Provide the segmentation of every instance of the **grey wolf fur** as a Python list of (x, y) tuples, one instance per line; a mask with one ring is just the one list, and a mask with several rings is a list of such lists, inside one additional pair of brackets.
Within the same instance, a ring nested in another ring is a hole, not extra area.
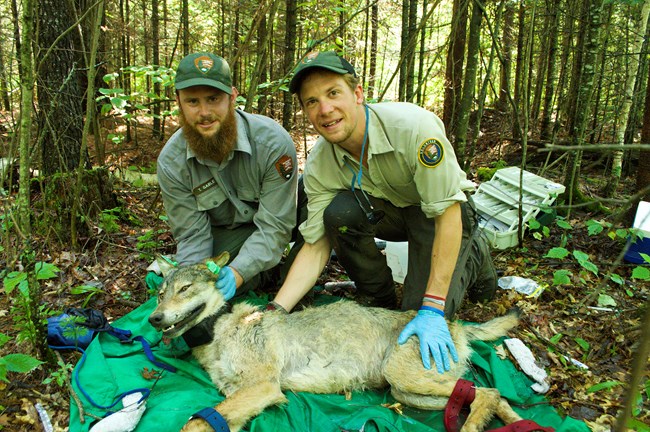
[[(391, 393), (400, 403), (423, 409), (443, 409), (458, 379), (466, 372), (471, 351), (468, 343), (472, 340), (492, 340), (504, 335), (518, 324), (518, 313), (512, 313), (476, 326), (450, 322), (449, 327), (458, 352), (459, 363), (452, 362), (451, 370), (443, 374), (423, 368), (417, 338), (412, 338), (404, 345), (397, 345), (398, 334), (415, 315), (415, 311), (402, 312), (361, 306), (351, 301), (340, 301), (325, 306), (313, 307), (289, 314), (278, 311), (260, 312), (257, 307), (244, 303), (235, 304), (231, 311), (219, 316), (214, 323), (214, 339), (210, 342), (192, 349), (193, 354), (210, 376), (217, 388), (226, 398), (214, 408), (226, 419), (231, 431), (238, 431), (252, 418), (269, 406), (288, 402), (282, 391), (300, 391), (316, 393), (337, 393), (391, 386)], [(215, 288), (216, 277), (203, 263), (171, 271), (162, 284), (157, 307), (149, 318), (151, 324), (169, 337), (178, 337), (198, 323), (221, 309), (226, 303), (220, 291)], [(508, 424), (521, 419), (494, 388), (477, 388), (474, 402), (462, 431), (482, 431), (495, 414)], [(202, 419), (193, 419), (186, 424), (182, 431), (213, 431)]]

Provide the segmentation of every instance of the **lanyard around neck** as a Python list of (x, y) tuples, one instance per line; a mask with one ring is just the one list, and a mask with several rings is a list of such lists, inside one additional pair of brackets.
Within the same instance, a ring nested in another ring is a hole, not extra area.
[[(356, 182), (360, 190), (362, 188), (361, 181), (362, 183), (363, 161), (365, 152), (365, 148), (367, 143), (368, 138), (369, 120), (369, 113), (368, 104), (364, 105), (365, 113), (365, 122), (364, 135), (362, 144), (362, 148), (359, 163), (359, 169), (356, 175)], [(353, 177), (353, 183), (351, 189), (354, 190), (354, 183), (355, 179)]]

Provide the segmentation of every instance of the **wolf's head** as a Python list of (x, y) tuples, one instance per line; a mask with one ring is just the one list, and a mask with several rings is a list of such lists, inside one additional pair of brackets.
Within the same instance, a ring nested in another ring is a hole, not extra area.
[[(215, 265), (208, 266), (204, 262), (171, 270), (166, 276), (160, 287), (158, 295), (158, 306), (149, 317), (149, 321), (153, 327), (163, 332), (166, 337), (174, 338), (182, 335), (187, 331), (205, 319), (218, 312), (226, 303), (222, 293), (215, 285), (219, 274), (214, 271)], [(221, 255), (211, 261), (221, 267), (228, 262), (228, 257)]]

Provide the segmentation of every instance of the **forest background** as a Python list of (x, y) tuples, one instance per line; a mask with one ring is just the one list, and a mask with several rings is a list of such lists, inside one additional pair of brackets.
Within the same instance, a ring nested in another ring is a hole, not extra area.
[[(510, 289), (486, 305), (464, 305), (460, 318), (481, 322), (517, 304), (526, 314), (518, 336), (524, 339), (552, 379), (549, 402), (563, 414), (585, 420), (593, 430), (650, 430), (648, 264), (623, 261), (627, 243), (643, 235), (631, 226), (639, 200), (650, 199), (650, 105), (648, 27), (650, 0), (377, 0), (308, 0), (214, 1), (192, 0), (12, 0), (0, 3), (0, 153), (1, 158), (0, 271), (4, 287), (0, 303), (0, 430), (36, 430), (40, 422), (35, 403), (47, 410), (57, 431), (67, 429), (70, 370), (78, 359), (77, 353), (54, 353), (45, 346), (45, 319), (71, 306), (100, 308), (112, 322), (152, 296), (144, 284), (145, 269), (157, 254), (175, 252), (155, 181), (155, 160), (166, 139), (176, 130), (173, 78), (179, 59), (190, 52), (209, 51), (225, 57), (231, 65), (240, 108), (275, 118), (293, 135), (302, 164), (315, 137), (286, 86), (294, 66), (311, 50), (337, 50), (356, 66), (369, 101), (411, 101), (440, 115), (462, 166), (476, 183), (487, 181), (497, 168), (516, 165), (567, 186), (543, 224), (534, 219), (518, 232), (517, 247), (492, 252), (500, 274), (533, 278), (546, 288), (539, 297), (529, 298)], [(322, 282), (346, 279), (334, 261), (322, 275)], [(338, 290), (334, 294), (354, 296), (352, 291)]]

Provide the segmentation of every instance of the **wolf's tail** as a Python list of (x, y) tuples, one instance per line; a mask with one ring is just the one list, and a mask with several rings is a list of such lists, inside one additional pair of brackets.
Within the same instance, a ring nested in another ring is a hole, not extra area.
[(507, 334), (507, 332), (514, 328), (518, 325), (521, 313), (521, 309), (515, 308), (510, 311), (505, 316), (498, 317), (479, 325), (465, 325), (464, 328), (466, 334), (469, 341), (476, 340), (494, 340)]

